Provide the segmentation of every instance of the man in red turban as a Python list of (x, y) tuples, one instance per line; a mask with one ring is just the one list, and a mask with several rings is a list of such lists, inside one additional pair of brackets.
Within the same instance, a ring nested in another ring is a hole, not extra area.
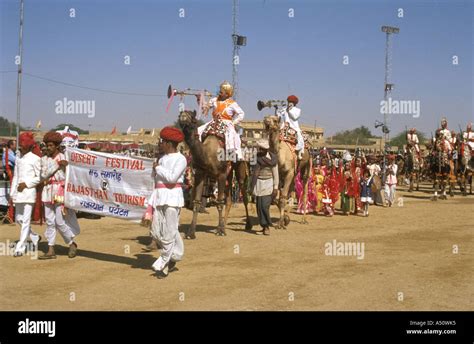
[(301, 109), (296, 107), (299, 101), (298, 97), (294, 95), (289, 95), (287, 99), (288, 104), (286, 108), (282, 108), (278, 110), (277, 114), (281, 119), (281, 128), (288, 126), (295, 130), (297, 138), (297, 143), (295, 149), (298, 153), (298, 160), (301, 160), (304, 150), (304, 139), (298, 121), (301, 115)]
[(179, 221), (180, 208), (184, 206), (184, 200), (182, 188), (182, 184), (184, 181), (184, 175), (187, 165), (186, 159), (177, 149), (178, 144), (183, 141), (184, 137), (183, 133), (178, 128), (172, 127), (164, 127), (160, 133), (159, 151), (163, 154), (158, 163), (153, 163), (153, 176), (155, 184), (155, 189), (150, 199), (150, 203), (154, 210), (153, 213), (152, 228), (151, 232), (153, 239), (157, 241), (162, 248), (160, 257), (156, 260), (152, 266), (158, 278), (168, 277), (168, 273), (176, 269), (176, 262), (181, 260), (184, 254), (184, 245), (178, 229)]
[(26, 250), (26, 241), (29, 235), (36, 248), (41, 237), (31, 229), (31, 217), (36, 198), (36, 187), (40, 182), (40, 159), (37, 155), (33, 154), (32, 150), (35, 145), (33, 133), (29, 132), (22, 132), (19, 137), (20, 156), (16, 160), (15, 168), (10, 193), (11, 199), (16, 208), (16, 222), (21, 226), (20, 239), (16, 246), (14, 256), (17, 257), (22, 256)]

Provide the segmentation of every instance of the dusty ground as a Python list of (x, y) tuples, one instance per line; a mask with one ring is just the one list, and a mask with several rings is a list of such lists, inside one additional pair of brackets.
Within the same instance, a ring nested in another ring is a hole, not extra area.
[[(463, 197), (457, 194), (455, 198), (436, 202), (429, 201), (428, 185), (424, 185), (423, 192), (407, 194), (402, 187), (397, 197), (403, 197), (403, 205), (390, 208), (371, 207), (368, 219), (360, 216), (309, 217), (309, 225), (300, 224), (301, 216), (294, 213), (288, 230), (272, 230), (270, 237), (243, 232), (243, 206), (232, 208), (227, 237), (217, 237), (209, 232), (216, 224), (217, 209), (213, 208), (210, 215), (200, 215), (196, 241), (185, 241), (185, 259), (178, 264), (179, 269), (163, 281), (152, 276), (151, 265), (158, 253), (143, 253), (142, 249), (148, 242), (147, 229), (139, 225), (108, 218), (97, 220), (81, 219), (82, 233), (78, 238), (79, 256), (69, 260), (63, 241), (58, 235), (58, 259), (46, 261), (34, 260), (27, 256), (19, 258), (0, 256), (0, 309), (5, 310), (474, 310), (473, 246), (473, 222), (474, 196)], [(334, 240), (341, 242), (359, 242), (365, 244), (365, 257), (361, 261), (352, 256), (325, 256), (324, 244)], [(15, 226), (1, 225), (0, 230), (0, 242), (18, 239), (19, 231)], [(182, 228), (190, 224), (191, 212), (183, 209), (181, 220)], [(458, 245), (459, 253), (453, 254), (453, 245)], [(399, 292), (403, 292), (403, 301), (398, 300)], [(34, 226), (41, 234), (45, 229)], [(276, 217), (276, 208), (272, 208), (272, 214)], [(47, 249), (44, 242), (39, 249)]]

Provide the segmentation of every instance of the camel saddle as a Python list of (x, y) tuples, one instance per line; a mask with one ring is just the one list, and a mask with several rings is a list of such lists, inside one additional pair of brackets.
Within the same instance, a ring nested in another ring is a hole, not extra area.
[(203, 142), (207, 137), (212, 135), (217, 137), (223, 142), (221, 143), (225, 143), (226, 124), (223, 121), (214, 119), (207, 126), (202, 133), (201, 137)]
[[(284, 127), (280, 129), (280, 141), (283, 141), (294, 147), (297, 143), (297, 133), (295, 129), (291, 128), (288, 122), (285, 122)], [(303, 132), (302, 134), (304, 142), (305, 149), (309, 149), (311, 147), (308, 136)]]

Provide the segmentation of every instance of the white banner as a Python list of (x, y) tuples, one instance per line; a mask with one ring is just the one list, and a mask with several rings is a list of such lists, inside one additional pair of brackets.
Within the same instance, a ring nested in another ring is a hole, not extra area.
[(66, 171), (65, 198), (65, 207), (99, 215), (131, 220), (137, 220), (141, 219), (147, 207), (149, 198), (154, 188), (153, 180), (151, 175), (152, 171), (153, 160), (139, 157), (130, 157), (66, 147), (66, 157), (68, 164)]

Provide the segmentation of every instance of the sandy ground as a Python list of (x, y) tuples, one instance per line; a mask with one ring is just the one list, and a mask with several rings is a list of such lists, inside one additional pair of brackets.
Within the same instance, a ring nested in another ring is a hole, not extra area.
[[(0, 256), (0, 310), (474, 310), (473, 245), (473, 224), (474, 196), (463, 197), (458, 195), (445, 201), (429, 201), (429, 185), (423, 185), (422, 191), (409, 194), (401, 187), (397, 197), (403, 198), (403, 205), (390, 208), (371, 207), (369, 217), (336, 215), (332, 218), (310, 215), (308, 225), (301, 224), (301, 215), (294, 214), (288, 230), (272, 230), (269, 237), (243, 232), (243, 205), (232, 209), (226, 237), (217, 237), (211, 232), (217, 223), (217, 210), (212, 208), (209, 215), (200, 214), (196, 241), (185, 241), (185, 258), (167, 279), (159, 280), (152, 275), (151, 265), (159, 252), (145, 253), (141, 251), (148, 242), (148, 230), (140, 225), (109, 218), (97, 220), (80, 219), (82, 234), (78, 237), (79, 255), (73, 259), (67, 258), (67, 249), (58, 234), (57, 259), (44, 261), (23, 257)], [(353, 256), (325, 256), (325, 242), (339, 241), (364, 243), (364, 260)], [(19, 231), (16, 226), (0, 225), (0, 242), (18, 239)], [(181, 230), (190, 224), (191, 211), (183, 210), (181, 218)], [(453, 253), (453, 245), (458, 245), (459, 253)], [(41, 234), (45, 227), (34, 226)], [(272, 215), (276, 218), (276, 208), (272, 206)], [(46, 244), (42, 243), (39, 250), (46, 250)]]

